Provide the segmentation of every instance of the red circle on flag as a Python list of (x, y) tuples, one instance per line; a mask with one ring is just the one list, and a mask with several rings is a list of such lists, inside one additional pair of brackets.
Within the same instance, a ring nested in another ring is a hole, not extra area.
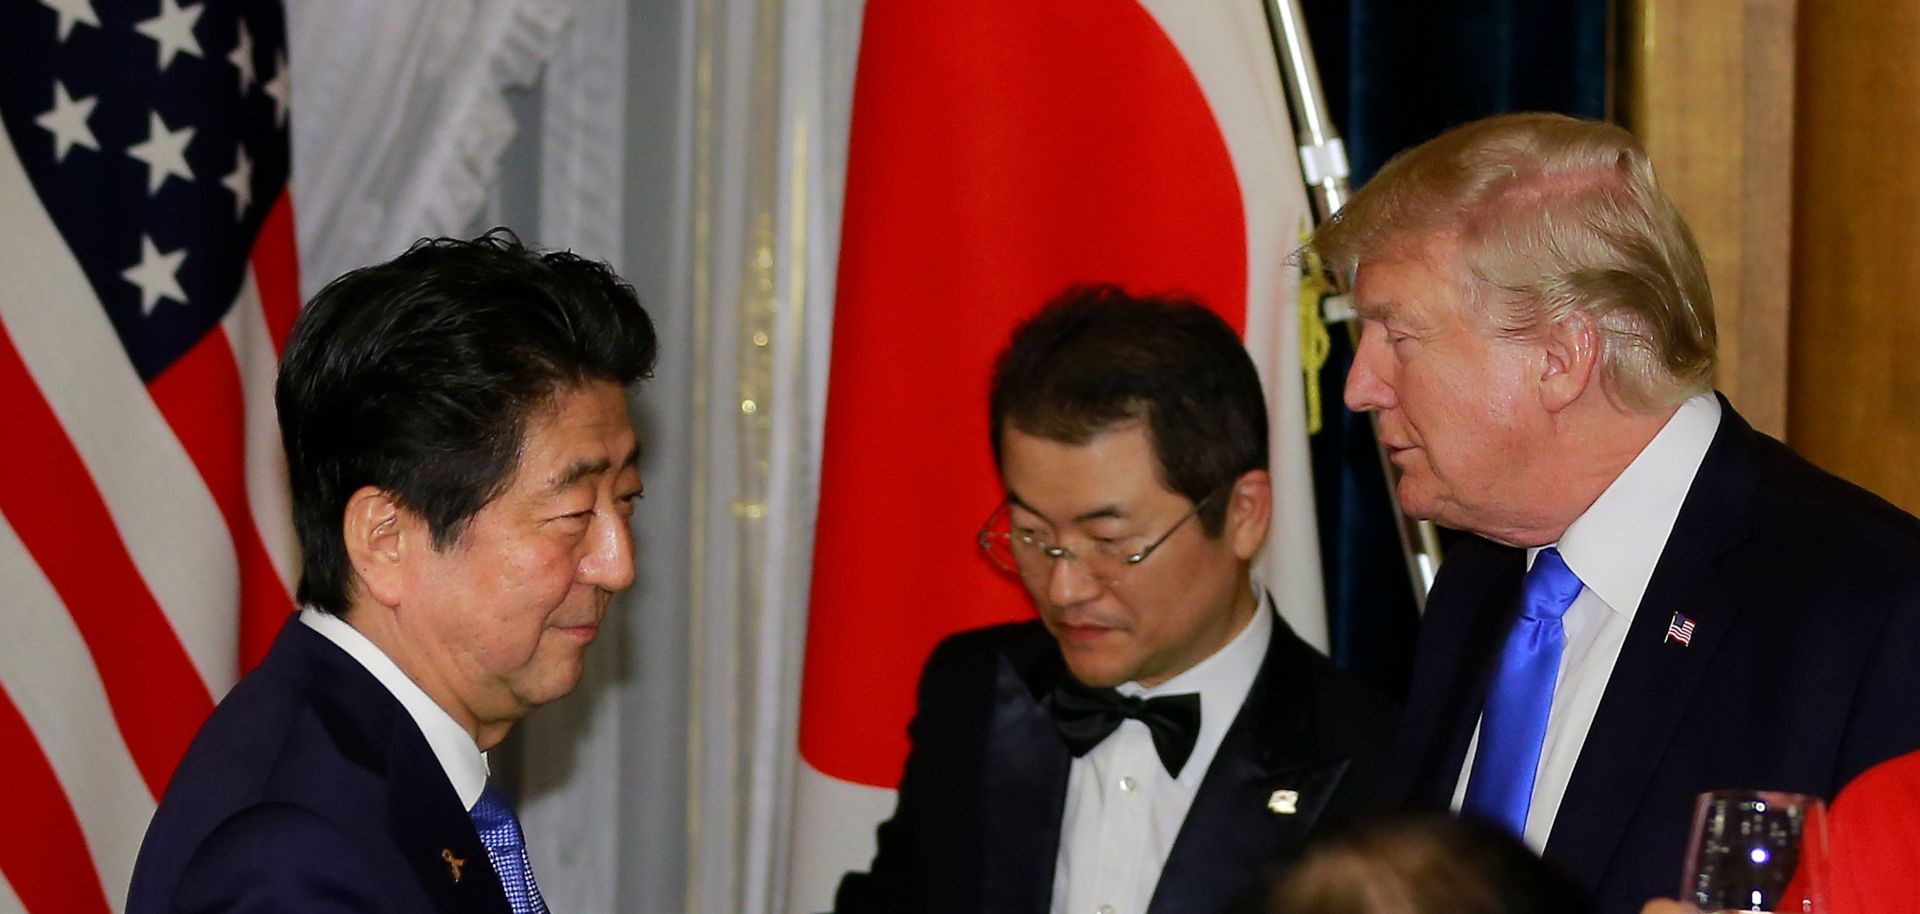
[(1243, 329), (1247, 286), (1246, 226), (1240, 189), (1222, 133), (1187, 63), (1151, 16), (1136, 3), (999, 0), (948, 4), (876, 1), (867, 7), (853, 112), (800, 731), (800, 754), (816, 769), (835, 778), (887, 788), (897, 783), (908, 748), (906, 733), (919, 669), (937, 640), (959, 629), (1033, 616), (1025, 594), (978, 553), (972, 535), (1001, 497), (988, 440), (986, 395), (991, 363), (1015, 324), (1071, 283), (1114, 282), (1136, 292), (1179, 292), (1198, 297)]

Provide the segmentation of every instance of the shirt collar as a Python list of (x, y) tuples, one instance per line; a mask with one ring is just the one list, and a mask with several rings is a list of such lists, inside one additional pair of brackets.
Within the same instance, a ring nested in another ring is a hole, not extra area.
[[(1614, 612), (1631, 619), (1640, 604), (1687, 494), (1720, 424), (1722, 409), (1715, 395), (1702, 393), (1684, 401), (1660, 431), (1583, 514), (1569, 526), (1556, 545), (1563, 559), (1584, 585)], [(1528, 550), (1529, 567), (1539, 547)]]
[(471, 811), (485, 786), (489, 772), (488, 760), (467, 731), (460, 725), (375, 644), (362, 633), (337, 616), (305, 606), (300, 613), (301, 622), (339, 647), (375, 677), (409, 714), (425, 739), (465, 807)]
[(1251, 618), (1226, 645), (1194, 666), (1155, 686), (1143, 687), (1134, 682), (1125, 683), (1116, 688), (1120, 693), (1145, 698), (1186, 693), (1199, 693), (1201, 701), (1201, 727), (1195, 746), (1216, 746), (1237, 715), (1267, 654), (1274, 628), (1273, 612), (1265, 589), (1256, 580), (1252, 585), (1256, 606)]

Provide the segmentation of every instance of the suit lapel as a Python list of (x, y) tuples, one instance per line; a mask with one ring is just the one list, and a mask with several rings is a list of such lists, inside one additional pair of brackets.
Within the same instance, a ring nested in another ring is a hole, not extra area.
[[(1568, 866), (1585, 885), (1597, 885), (1722, 640), (1749, 601), (1755, 575), (1740, 573), (1726, 553), (1748, 536), (1760, 468), (1749, 438), (1755, 434), (1724, 402), (1721, 428), (1703, 461), (1632, 622), (1556, 816), (1545, 854)], [(1676, 611), (1696, 621), (1696, 628), (1688, 647), (1664, 638)]]
[(987, 723), (981, 790), (983, 806), (984, 875), (981, 895), (984, 910), (1012, 914), (1044, 914), (1049, 909), (1071, 758), (1053, 724), (1047, 697), (1064, 671), (1064, 663), (1049, 639), (1046, 650), (1037, 658), (1001, 657), (995, 676), (993, 709)]
[(1316, 733), (1311, 712), (1315, 705), (1308, 647), (1275, 615), (1272, 639), (1262, 668), (1200, 785), (1164, 867), (1148, 910), (1149, 914), (1225, 909), (1257, 880), (1277, 848), (1298, 844), (1319, 818), (1350, 762), (1345, 753), (1329, 752)]
[(316, 665), (312, 674), (324, 690), (315, 703), (346, 756), (370, 770), (385, 773), (392, 839), (437, 911), (506, 914), (510, 911), (500, 881), (487, 861), (485, 849), (445, 773), (411, 716), (374, 676), (326, 638), (296, 621), (288, 624), (289, 634)]
[(397, 722), (389, 778), (392, 789), (390, 804), (394, 840), (439, 912), (493, 912), (507, 914), (510, 910), (501, 881), (493, 869), (470, 818), (412, 720), (404, 716)]
[(1396, 740), (1397, 774), (1390, 783), (1387, 800), (1414, 807), (1444, 809), (1450, 805), (1484, 701), (1497, 653), (1518, 612), (1519, 592), (1525, 566), (1525, 551), (1476, 539), (1463, 542), (1448, 559), (1450, 573), (1430, 597), (1415, 673), (1403, 730)]

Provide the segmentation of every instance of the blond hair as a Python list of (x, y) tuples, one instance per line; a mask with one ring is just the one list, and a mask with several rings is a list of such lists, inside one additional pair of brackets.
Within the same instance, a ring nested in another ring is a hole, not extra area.
[(1393, 158), (1336, 215), (1321, 225), (1307, 245), (1331, 268), (1350, 277), (1365, 261), (1423, 258), (1436, 239), (1456, 244), (1466, 302), (1494, 331), (1512, 336), (1534, 335), (1580, 312), (1591, 318), (1602, 334), (1599, 367), (1604, 391), (1628, 408), (1654, 412), (1709, 389), (1716, 362), (1716, 335), (1710, 291), (1700, 250), (1683, 218), (1656, 181), (1650, 158), (1638, 140), (1620, 127), (1551, 114), (1513, 114), (1468, 123)]

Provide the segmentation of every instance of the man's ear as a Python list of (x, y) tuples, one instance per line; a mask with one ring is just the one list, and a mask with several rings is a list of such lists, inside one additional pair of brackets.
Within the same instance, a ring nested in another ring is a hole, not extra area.
[(403, 589), (403, 526), (400, 506), (390, 493), (372, 486), (366, 486), (351, 494), (346, 507), (343, 526), (347, 557), (360, 586), (373, 601), (388, 607), (397, 607), (401, 601)]
[(1260, 550), (1267, 536), (1271, 517), (1273, 496), (1270, 474), (1266, 469), (1255, 469), (1242, 474), (1234, 483), (1226, 497), (1228, 501), (1225, 530), (1236, 556), (1242, 560), (1251, 560)]
[(1595, 381), (1601, 346), (1601, 331), (1596, 321), (1587, 313), (1576, 311), (1547, 328), (1545, 338), (1541, 341), (1544, 356), (1540, 381), (1542, 403), (1549, 412), (1558, 413), (1582, 398)]

